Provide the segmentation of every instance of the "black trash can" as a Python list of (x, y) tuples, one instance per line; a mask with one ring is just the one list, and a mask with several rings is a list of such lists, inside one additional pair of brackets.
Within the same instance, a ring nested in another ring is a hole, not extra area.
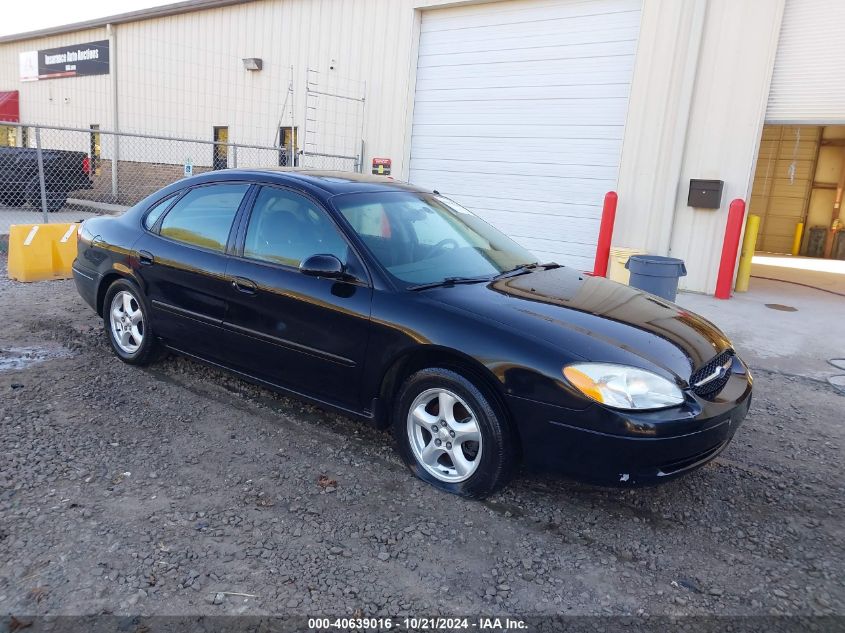
[(676, 258), (647, 255), (633, 255), (628, 260), (625, 266), (630, 272), (630, 278), (629, 285), (661, 297), (670, 301), (674, 301), (676, 297), (679, 278), (687, 274), (684, 261)]

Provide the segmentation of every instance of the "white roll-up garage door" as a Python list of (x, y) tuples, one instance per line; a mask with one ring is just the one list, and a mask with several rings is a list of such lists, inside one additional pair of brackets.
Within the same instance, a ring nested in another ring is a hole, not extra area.
[(845, 39), (842, 34), (845, 23), (845, 0), (786, 0), (767, 110), (766, 120), (772, 123), (845, 123)]
[(423, 12), (422, 19), (413, 121), (410, 164), (410, 182), (440, 191), (463, 204), (534, 252), (543, 261), (553, 261), (592, 270), (603, 196), (616, 185), (640, 16), (640, 0), (514, 0)]

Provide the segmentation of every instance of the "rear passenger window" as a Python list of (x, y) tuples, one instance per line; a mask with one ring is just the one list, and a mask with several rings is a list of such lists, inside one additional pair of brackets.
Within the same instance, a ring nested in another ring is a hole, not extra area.
[(230, 230), (236, 213), (249, 186), (245, 184), (222, 184), (199, 187), (190, 191), (177, 202), (164, 218), (161, 225), (160, 234), (165, 237), (196, 246), (221, 252), (225, 250)]
[(173, 200), (174, 196), (169, 196), (151, 207), (148, 211), (144, 220), (144, 225), (147, 230), (151, 229), (168, 206)]

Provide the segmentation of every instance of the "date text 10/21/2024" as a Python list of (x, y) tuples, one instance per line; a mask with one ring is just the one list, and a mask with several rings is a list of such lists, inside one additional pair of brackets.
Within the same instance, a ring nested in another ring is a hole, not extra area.
[(324, 631), (353, 630), (389, 630), (397, 626), (409, 631), (468, 630), (503, 631), (511, 630), (515, 631), (528, 629), (525, 621), (517, 618), (503, 617), (454, 618), (442, 617), (413, 617), (393, 618), (364, 617), (358, 618), (309, 618), (308, 625), (309, 630)]

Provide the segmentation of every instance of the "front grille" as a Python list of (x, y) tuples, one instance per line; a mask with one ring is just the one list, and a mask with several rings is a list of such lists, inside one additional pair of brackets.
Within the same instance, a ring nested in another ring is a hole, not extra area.
[(735, 354), (732, 349), (726, 349), (699, 368), (693, 373), (689, 381), (692, 391), (696, 394), (704, 398), (714, 398), (724, 387), (730, 376), (730, 367), (727, 371), (722, 372), (703, 384), (696, 386), (696, 384), (712, 375), (719, 369), (731, 362)]

